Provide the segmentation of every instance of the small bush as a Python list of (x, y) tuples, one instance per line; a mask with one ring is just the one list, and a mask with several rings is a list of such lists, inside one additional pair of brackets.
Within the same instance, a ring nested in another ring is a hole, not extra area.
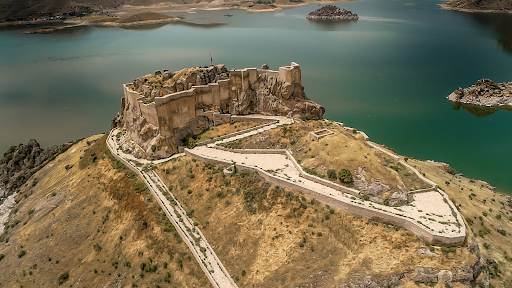
[(5, 255), (4, 254), (0, 254), (0, 261), (2, 261), (5, 257)]
[(327, 171), (327, 175), (329, 179), (333, 180), (337, 180), (337, 178), (336, 171), (334, 169), (330, 169)]
[(60, 285), (61, 285), (69, 279), (69, 272), (67, 271), (63, 273), (59, 276), (58, 280), (59, 284)]
[(444, 253), (452, 253), (456, 252), (456, 247), (441, 247), (441, 251)]
[(18, 256), (17, 254), (18, 258), (21, 258), (26, 255), (26, 251), (25, 250), (21, 250), (18, 254)]
[(351, 171), (347, 169), (341, 169), (338, 173), (338, 177), (339, 181), (343, 183), (348, 184), (353, 182)]

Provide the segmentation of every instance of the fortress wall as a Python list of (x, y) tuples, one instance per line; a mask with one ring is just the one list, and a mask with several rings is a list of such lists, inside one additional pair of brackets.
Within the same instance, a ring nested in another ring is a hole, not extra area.
[(142, 103), (139, 102), (139, 106), (141, 113), (141, 115), (145, 118), (147, 122), (155, 126), (155, 127), (159, 127), (157, 112), (155, 103), (146, 104)]
[(291, 66), (287, 66), (281, 67), (279, 69), (279, 78), (288, 83), (297, 83), (301, 84), (301, 70), (299, 65), (293, 62), (292, 61)]
[(221, 107), (220, 88), (218, 83), (210, 83), (208, 85), (210, 89), (213, 101), (213, 105), (216, 107)]
[(156, 104), (159, 105), (163, 105), (172, 101), (178, 99), (185, 97), (189, 97), (194, 95), (194, 89), (188, 89), (190, 90), (186, 90), (178, 92), (171, 94), (165, 95), (161, 97), (157, 97), (154, 99)]
[(124, 91), (126, 102), (126, 104), (128, 104), (133, 107), (134, 106), (139, 107), (139, 103), (137, 99), (142, 97), (142, 95), (140, 93), (130, 90), (126, 84), (123, 84)]
[(270, 76), (279, 77), (279, 71), (271, 70), (257, 69), (257, 76), (259, 76), (263, 74), (268, 74)]
[(253, 86), (256, 82), (258, 78), (257, 71), (257, 69), (255, 68), (247, 68), (248, 73), (249, 85)]
[(173, 103), (173, 107), (169, 110), (172, 121), (172, 126), (175, 128), (183, 128), (187, 127), (190, 121), (196, 118), (195, 111), (196, 102), (194, 97), (181, 97), (183, 98), (176, 99)]
[[(448, 236), (432, 233), (412, 220), (383, 211), (376, 210), (370, 207), (362, 206), (355, 201), (349, 203), (337, 200), (331, 197), (322, 194), (293, 182), (272, 175), (262, 169), (242, 164), (236, 164), (236, 169), (243, 171), (252, 171), (256, 172), (267, 181), (278, 185), (293, 191), (296, 191), (339, 210), (366, 218), (400, 227), (410, 231), (418, 237), (436, 246), (458, 246), (462, 245), (465, 239), (465, 235), (457, 236)], [(218, 166), (229, 167), (232, 163), (227, 161), (211, 158), (207, 156), (193, 153), (190, 149), (184, 149), (185, 154), (198, 159), (206, 163)]]
[(221, 102), (231, 100), (230, 98), (230, 94), (229, 93), (231, 89), (231, 84), (230, 80), (222, 80), (218, 82), (219, 88), (220, 98)]
[(208, 85), (203, 85), (199, 86), (193, 86), (193, 88), (195, 96), (196, 105), (200, 106), (203, 105), (213, 106), (214, 105), (214, 101), (211, 87)]
[(231, 82), (233, 87), (234, 87), (240, 90), (240, 91), (244, 91), (248, 89), (249, 87), (249, 73), (246, 68), (242, 70), (236, 70), (231, 72), (230, 77)]

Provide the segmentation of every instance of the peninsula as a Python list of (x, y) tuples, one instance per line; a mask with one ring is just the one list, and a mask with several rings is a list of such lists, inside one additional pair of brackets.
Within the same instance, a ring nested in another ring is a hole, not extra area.
[(0, 232), (0, 263), (5, 269), (0, 275), (0, 285), (32, 287), (60, 286), (187, 287), (458, 287), (506, 287), (512, 276), (509, 266), (511, 260), (512, 198), (499, 193), (487, 183), (466, 177), (444, 163), (418, 160), (396, 154), (392, 149), (372, 142), (367, 134), (338, 122), (322, 119), (325, 109), (305, 97), (299, 64), (293, 63), (274, 72), (267, 67), (229, 70), (223, 65), (187, 68), (174, 72), (163, 70), (138, 78), (123, 86), (122, 111), (112, 122), (112, 130), (107, 134), (97, 135), (43, 151), (36, 142), (11, 147), (0, 161), (1, 189), (9, 188), (8, 197), (0, 198), (0, 222), (6, 230)]
[(447, 98), (449, 100), (453, 102), (458, 102), (467, 104), (471, 104), (489, 107), (506, 106), (512, 106), (512, 82), (496, 83), (489, 79), (481, 79), (476, 82), (476, 84), (464, 89), (460, 88), (451, 93)]
[(358, 20), (360, 16), (345, 9), (342, 9), (336, 6), (332, 5), (326, 5), (314, 11), (309, 13), (306, 18), (313, 20)]

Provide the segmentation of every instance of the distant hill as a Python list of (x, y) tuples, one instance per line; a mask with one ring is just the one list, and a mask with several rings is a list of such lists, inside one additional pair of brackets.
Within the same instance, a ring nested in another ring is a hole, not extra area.
[(512, 11), (512, 0), (455, 0), (443, 5), (444, 8), (452, 9), (456, 10), (465, 11), (494, 11), (492, 10), (501, 11)]
[[(148, 6), (160, 3), (164, 3), (168, 2), (172, 3), (177, 1), (165, 0), (82, 0), (76, 0), (72, 2), (64, 0), (0, 0), (0, 20), (26, 20), (27, 18), (31, 18), (44, 16), (61, 15), (67, 13), (73, 16), (87, 15), (94, 11), (106, 10), (118, 7), (122, 5), (144, 6)], [(180, 3), (188, 2), (186, 1), (181, 1)]]

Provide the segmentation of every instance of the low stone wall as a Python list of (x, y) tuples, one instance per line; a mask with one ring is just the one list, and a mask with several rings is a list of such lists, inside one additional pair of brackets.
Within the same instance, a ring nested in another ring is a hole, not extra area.
[(250, 128), (242, 130), (228, 134), (224, 135), (211, 139), (203, 141), (197, 144), (198, 145), (205, 145), (209, 144), (226, 139), (243, 134), (252, 131), (265, 127), (269, 125), (275, 124), (279, 122), (280, 121), (276, 120), (269, 123), (267, 123)]
[(292, 155), (290, 151), (283, 149), (233, 149), (220, 146), (216, 146), (215, 149), (231, 152), (243, 154), (278, 154), (285, 155), (293, 164), (300, 174), (300, 176), (306, 179), (317, 183), (334, 189), (343, 193), (347, 193), (356, 196), (360, 196), (360, 191), (346, 187), (310, 174), (304, 171), (300, 165), (296, 161)]
[[(272, 175), (262, 169), (242, 164), (236, 164), (237, 169), (243, 171), (252, 171), (256, 172), (267, 181), (278, 185), (293, 191), (296, 191), (339, 210), (366, 218), (400, 227), (410, 231), (417, 236), (433, 245), (444, 246), (460, 246), (464, 241), (466, 236), (451, 237), (432, 233), (423, 227), (409, 219), (383, 211), (376, 210), (369, 207), (360, 206), (356, 203), (349, 203), (335, 199), (299, 185), (293, 182)], [(198, 159), (206, 163), (217, 166), (228, 167), (233, 164), (231, 162), (212, 158), (207, 156), (195, 154), (189, 149), (185, 149), (185, 154)]]

